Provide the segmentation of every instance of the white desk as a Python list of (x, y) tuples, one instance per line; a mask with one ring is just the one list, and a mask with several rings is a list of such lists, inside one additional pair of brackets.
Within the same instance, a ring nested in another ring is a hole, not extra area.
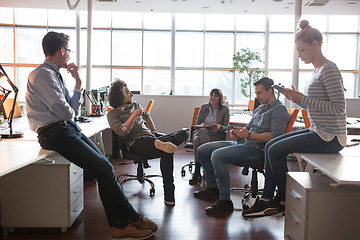
[[(15, 139), (3, 139), (0, 143), (0, 198), (1, 226), (5, 228), (4, 233), (6, 236), (7, 228), (26, 227), (60, 227), (62, 231), (66, 231), (80, 214), (84, 206), (83, 183), (83, 170), (79, 167), (52, 151), (45, 150), (40, 147), (37, 138), (37, 134), (30, 130), (28, 124), (26, 117), (16, 119), (13, 123), (14, 131), (20, 131), (24, 133), (24, 137)], [(103, 151), (102, 137), (101, 132), (108, 127), (106, 116), (102, 116), (103, 117), (91, 118), (91, 122), (78, 124), (86, 136), (97, 139), (97, 142), (92, 139)], [(36, 161), (46, 158), (52, 161), (43, 163)]]
[[(8, 139), (2, 139), (0, 142), (0, 177), (6, 174), (16, 170), (30, 164), (35, 162), (42, 158), (47, 157), (55, 152), (42, 149), (39, 144), (37, 138), (37, 134), (29, 129), (28, 121), (26, 117), (22, 117), (14, 119), (13, 123), (13, 127), (14, 131), (20, 131), (24, 133), (24, 138)], [(80, 123), (78, 124), (82, 130), (83, 133), (87, 136), (95, 139), (98, 146), (103, 152), (103, 147), (102, 138), (101, 132), (105, 129), (109, 127), (106, 116), (90, 118), (91, 122), (87, 123)]]
[[(285, 221), (285, 239), (302, 240), (333, 239), (358, 239), (360, 234), (359, 225), (358, 214), (360, 210), (359, 204), (360, 198), (360, 145), (355, 146), (345, 147), (340, 153), (332, 154), (298, 153), (307, 163), (307, 170), (309, 165), (320, 170), (324, 174), (315, 174), (311, 172), (289, 172), (287, 175)], [(349, 136), (348, 137), (348, 145), (352, 138), (360, 136)]]
[(352, 147), (345, 147), (340, 153), (336, 154), (321, 154), (301, 153), (301, 158), (311, 165), (317, 168), (322, 172), (334, 180), (340, 185), (345, 184), (349, 184), (360, 185), (360, 145)]
[(14, 171), (37, 161), (54, 153), (53, 151), (49, 151), (41, 148), (37, 141), (26, 141), (4, 140), (0, 141), (0, 177), (6, 174)]

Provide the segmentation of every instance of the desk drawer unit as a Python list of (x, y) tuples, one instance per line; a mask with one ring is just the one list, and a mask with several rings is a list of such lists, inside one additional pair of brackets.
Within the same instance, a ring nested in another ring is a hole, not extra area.
[(339, 188), (332, 187), (331, 185), (335, 181), (324, 175), (317, 175), (305, 172), (289, 172), (287, 178), (286, 208), (285, 213), (285, 229), (284, 238), (290, 240), (315, 240), (324, 239), (328, 240), (349, 239), (358, 239), (360, 235), (360, 187), (350, 186)]
[(0, 178), (1, 226), (5, 228), (30, 227), (59, 227), (64, 231), (72, 225), (83, 209), (84, 202), (83, 197), (83, 170), (79, 167), (71, 163), (58, 154), (47, 158), (51, 162), (42, 160), (11, 173)]

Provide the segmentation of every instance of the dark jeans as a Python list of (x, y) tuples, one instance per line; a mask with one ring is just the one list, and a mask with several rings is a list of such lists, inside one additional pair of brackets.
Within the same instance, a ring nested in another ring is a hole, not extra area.
[(180, 130), (170, 134), (158, 137), (152, 136), (146, 136), (138, 139), (129, 147), (129, 152), (141, 155), (146, 157), (150, 159), (155, 158), (160, 158), (160, 167), (161, 173), (163, 178), (164, 192), (172, 192), (175, 188), (174, 184), (173, 171), (174, 166), (173, 159), (173, 155), (162, 151), (156, 148), (154, 144), (154, 140), (160, 140), (164, 142), (171, 142), (177, 146), (187, 140), (189, 135), (187, 130)]
[(291, 153), (337, 153), (343, 149), (336, 137), (328, 142), (324, 141), (318, 134), (308, 129), (301, 130), (282, 135), (271, 140), (265, 145), (265, 184), (262, 196), (265, 199), (273, 199), (275, 188), (278, 187), (278, 196), (281, 201), (285, 201), (286, 185), (286, 173), (288, 172), (287, 163), (287, 155)]
[(79, 166), (96, 177), (98, 185), (98, 190), (110, 227), (125, 228), (128, 224), (127, 220), (136, 221), (140, 218), (138, 214), (133, 208), (124, 194), (115, 174), (112, 165), (100, 151), (92, 141), (88, 138), (73, 124), (68, 124), (66, 125), (56, 125), (39, 132), (38, 137), (39, 142), (42, 148), (56, 151), (71, 162)]

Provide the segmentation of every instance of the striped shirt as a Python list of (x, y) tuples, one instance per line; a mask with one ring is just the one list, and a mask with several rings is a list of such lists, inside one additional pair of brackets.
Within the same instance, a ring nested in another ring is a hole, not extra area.
[(305, 91), (305, 95), (299, 105), (308, 111), (311, 124), (310, 130), (314, 131), (325, 141), (331, 141), (336, 136), (342, 146), (346, 146), (346, 112), (343, 81), (340, 72), (335, 63), (328, 61), (321, 67), (314, 71), (312, 78)]

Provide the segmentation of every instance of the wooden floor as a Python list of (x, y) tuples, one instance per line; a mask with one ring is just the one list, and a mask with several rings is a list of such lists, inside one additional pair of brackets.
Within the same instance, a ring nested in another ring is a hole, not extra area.
[[(165, 206), (163, 200), (162, 178), (153, 178), (156, 185), (156, 194), (151, 198), (149, 192), (150, 188), (147, 183), (141, 184), (136, 181), (127, 182), (124, 187), (125, 193), (137, 211), (158, 224), (159, 229), (150, 240), (203, 240), (248, 239), (257, 240), (262, 239), (273, 240), (284, 239), (284, 217), (268, 217), (256, 219), (246, 219), (241, 216), (242, 210), (241, 199), (243, 194), (239, 192), (232, 192), (231, 197), (234, 204), (235, 211), (231, 213), (209, 216), (203, 210), (215, 201), (198, 200), (193, 197), (193, 192), (204, 187), (204, 183), (197, 186), (191, 186), (187, 183), (192, 174), (187, 170), (186, 174), (183, 178), (180, 172), (182, 166), (192, 160), (193, 155), (180, 146), (175, 155), (175, 168), (174, 172), (176, 189), (175, 191), (176, 205), (172, 207)], [(73, 225), (67, 232), (63, 233), (58, 229), (16, 229), (6, 235), (0, 229), (0, 239), (23, 240), (31, 239), (38, 240), (44, 239), (111, 240), (111, 234), (97, 190), (96, 183), (92, 181), (85, 183), (85, 208)], [(229, 165), (231, 176), (231, 187), (240, 187), (250, 182), (250, 176), (243, 176), (239, 167)], [(132, 164), (118, 167), (118, 161), (113, 161), (116, 173), (136, 173), (136, 166)], [(159, 159), (150, 160), (151, 169), (146, 169), (146, 174), (159, 174)], [(263, 177), (259, 175), (259, 186), (263, 186)]]

